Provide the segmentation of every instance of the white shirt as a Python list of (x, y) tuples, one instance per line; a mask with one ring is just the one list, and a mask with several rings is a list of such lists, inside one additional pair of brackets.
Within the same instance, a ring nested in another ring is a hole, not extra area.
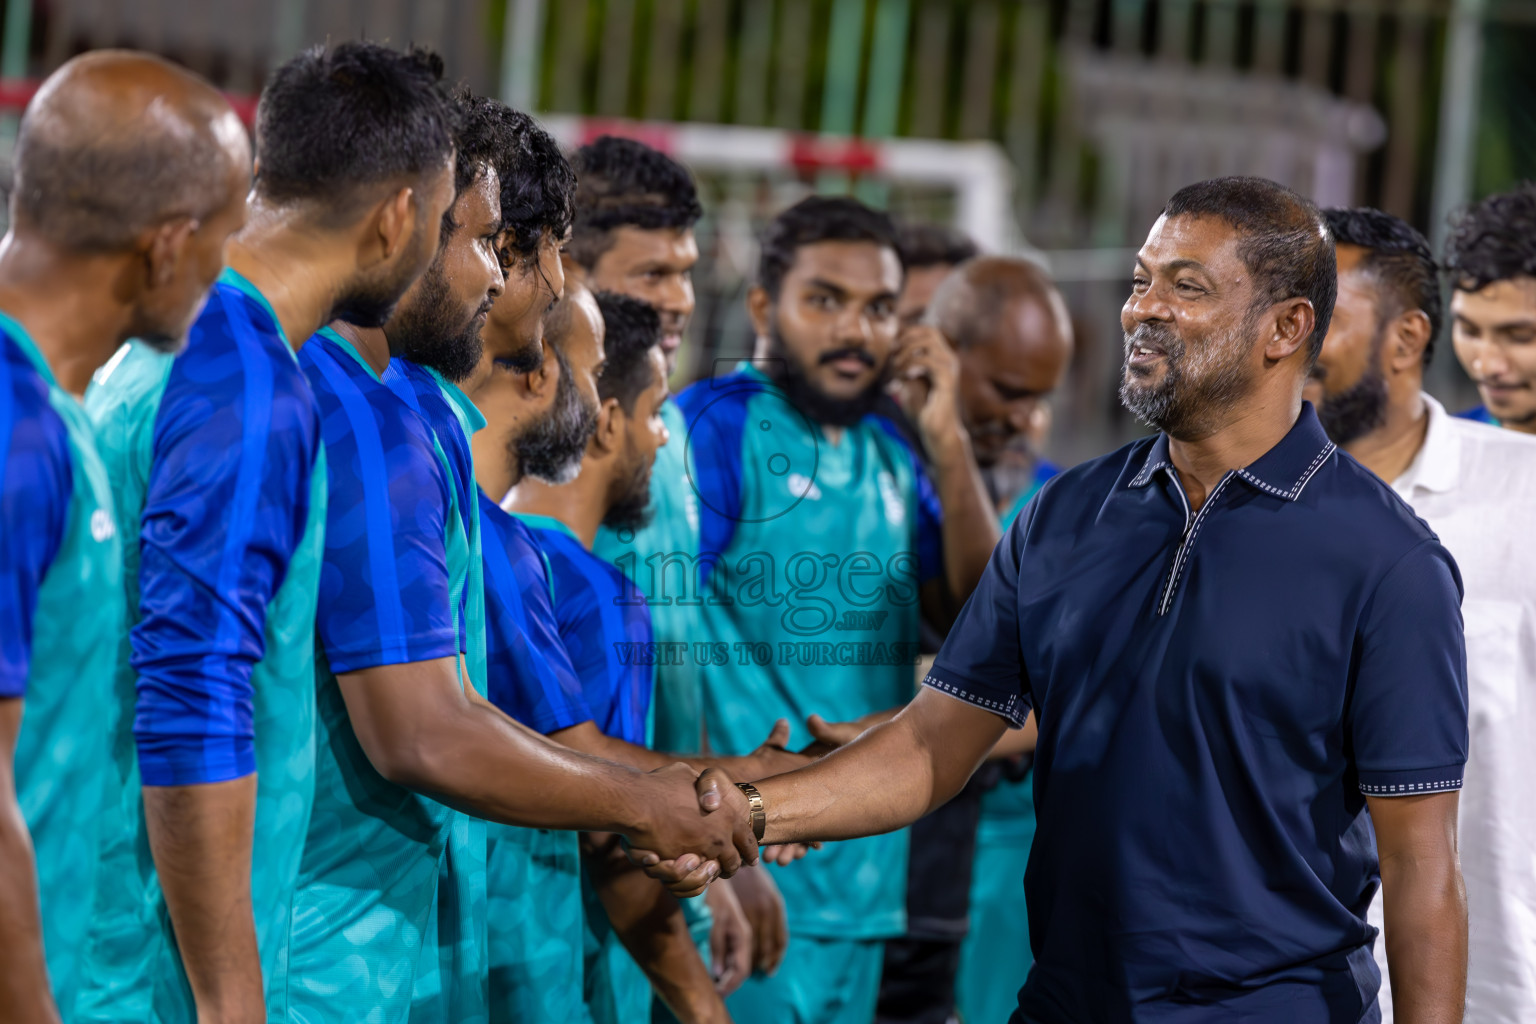
[[(1466, 1020), (1471, 1024), (1528, 1024), (1536, 1021), (1536, 437), (1449, 416), (1439, 402), (1424, 394), (1429, 420), (1424, 447), (1392, 488), (1431, 527), (1458, 564), (1464, 583), (1463, 613), (1468, 661), (1470, 748), (1460, 800), (1460, 850), (1469, 908), (1469, 966)], [(1382, 1009), (1385, 1024), (1392, 1022), (1384, 943), (1378, 939), (1375, 953), (1383, 974)], [(1370, 906), (1370, 922), (1382, 926), (1381, 899)]]

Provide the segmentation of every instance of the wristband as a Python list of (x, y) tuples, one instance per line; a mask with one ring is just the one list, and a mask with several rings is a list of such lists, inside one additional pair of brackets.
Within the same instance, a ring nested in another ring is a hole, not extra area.
[(749, 805), (749, 817), (752, 830), (756, 840), (760, 845), (765, 835), (766, 825), (766, 817), (764, 800), (756, 787), (749, 783), (736, 783), (737, 786), (745, 796)]

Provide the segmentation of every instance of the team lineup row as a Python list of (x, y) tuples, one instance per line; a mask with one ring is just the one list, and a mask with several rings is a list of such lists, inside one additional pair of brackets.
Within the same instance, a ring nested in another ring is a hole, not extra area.
[[(583, 1011), (625, 1021), (649, 1014), (652, 983), (685, 1020), (725, 1019), (721, 997), (689, 930), (708, 933), (708, 913), (633, 870), (613, 837), (623, 837), (682, 895), (758, 856), (745, 797), (732, 786), (695, 781), (707, 764), (749, 781), (809, 762), (786, 749), (787, 725), (745, 701), (741, 729), (759, 732), (738, 757), (704, 758), (698, 705), (656, 723), (678, 752), (648, 750), (652, 659), (621, 654), (654, 644), (645, 601), (624, 600), (625, 577), (603, 557), (651, 523), (674, 534), (661, 549), (698, 559), (699, 510), (654, 508), (648, 481), (678, 407), (666, 395), (684, 316), (621, 293), (687, 286), (698, 205), (683, 169), (640, 146), (606, 138), (577, 154), (583, 181), (534, 121), (486, 98), (445, 91), (435, 57), (350, 43), (304, 54), (275, 72), (258, 109), (255, 182), (245, 133), (217, 93), (189, 74), (142, 54), (92, 53), (60, 69), (29, 108), (19, 144), (16, 219), (4, 262), (31, 287), (4, 287), (11, 429), (5, 477), (8, 575), (6, 684), (19, 802), (36, 850), (36, 898), (17, 901), (5, 930), (22, 941), (6, 975), (24, 1017), (109, 1020), (576, 1019)], [(880, 552), (850, 576), (887, 608), (866, 618), (860, 650), (908, 650), (852, 664), (888, 707), (911, 695), (919, 567), (930, 586), (940, 564), (937, 501), (905, 440), (865, 430), (859, 457), (879, 459)], [(853, 202), (809, 200), (781, 222), (780, 259), (817, 237), (884, 238), (890, 222)], [(744, 412), (772, 389), (762, 371), (744, 368), (716, 415), (754, 418), (771, 445), (816, 444), (783, 409)], [(996, 539), (969, 456), (960, 455), (979, 531), (963, 545), (973, 581)], [(625, 267), (625, 227), (673, 241), (672, 268)], [(892, 325), (902, 269), (886, 245), (865, 303)], [(960, 437), (951, 373), (925, 435)], [(745, 622), (711, 630), (751, 647), (784, 634)], [(611, 948), (583, 978), (581, 916)], [(831, 720), (868, 700), (834, 691), (823, 708)], [(668, 195), (647, 173), (680, 177), (687, 201)], [(909, 355), (914, 378), (943, 351)], [(806, 851), (799, 845), (769, 852), (786, 864)], [(819, 486), (843, 497), (824, 466)]]
[[(1460, 519), (1420, 501), (1421, 451), (1466, 450), (1466, 467), (1530, 461), (1511, 431), (1454, 428), (1418, 385), (1440, 307), (1403, 267), (1435, 267), (1413, 230), (1373, 211), (1328, 211), (1259, 178), (1206, 181), (1175, 194), (1140, 253), (1126, 310), (1123, 403), (1160, 433), (1085, 465), (1000, 495), (995, 482), (1071, 357), (1071, 323), (1044, 273), (1018, 260), (920, 259), (886, 216), (850, 199), (809, 197), (772, 219), (748, 301), (757, 347), (733, 373), (667, 393), (691, 304), (698, 198), (684, 168), (634, 141), (598, 138), (567, 159), (529, 116), (443, 84), (435, 56), (352, 42), (304, 53), (273, 73), (257, 113), (254, 149), (219, 93), (183, 70), (139, 53), (78, 57), (48, 80), (21, 124), (12, 230), (1, 253), (0, 734), (15, 753), (0, 884), (0, 994), (22, 1020), (289, 1021), (637, 1020), (668, 1012), (685, 1021), (867, 1021), (909, 911), (906, 825), (952, 798), (981, 763), (1036, 748), (1028, 926), (1009, 932), (990, 982), (1026, 1021), (1371, 1019), (1379, 976), (1367, 907), (1382, 907), (1398, 1020), (1445, 1019), (1466, 985), (1467, 925), (1456, 858), (1457, 794), (1519, 719), (1480, 724), (1484, 605), (1525, 603), (1506, 546), (1494, 580)], [(1411, 459), (1370, 447), (1394, 400), (1418, 426)], [(1337, 353), (1375, 319), (1368, 362), (1395, 367), (1382, 382)], [(913, 667), (924, 628), (948, 635), (915, 700)], [(1005, 355), (995, 339), (1010, 316), (1024, 341)], [(1531, 470), (1508, 477), (1517, 504)]]

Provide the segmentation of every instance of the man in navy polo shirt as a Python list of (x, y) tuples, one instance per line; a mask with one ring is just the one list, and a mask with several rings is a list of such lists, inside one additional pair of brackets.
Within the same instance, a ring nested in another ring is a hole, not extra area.
[[(1457, 799), (1468, 743), (1459, 571), (1430, 531), (1369, 471), (1336, 450), (1300, 393), (1331, 318), (1336, 286), (1334, 246), (1317, 208), (1297, 194), (1263, 179), (1229, 178), (1194, 184), (1174, 195), (1140, 251), (1125, 310), (1124, 405), (1161, 432), (1051, 479), (1010, 528), (911, 706), (810, 767), (760, 782), (765, 842), (843, 839), (900, 827), (955, 794), (1005, 729), (1038, 715), (1035, 794), (1038, 828), (1025, 880), (1034, 961), (1013, 1019), (1024, 1024), (1233, 1021), (1356, 1024), (1380, 1020), (1367, 904), (1383, 889), (1397, 1021), (1461, 1021), (1466, 965), (1466, 911), (1457, 858)], [(714, 771), (699, 786), (726, 788)]]

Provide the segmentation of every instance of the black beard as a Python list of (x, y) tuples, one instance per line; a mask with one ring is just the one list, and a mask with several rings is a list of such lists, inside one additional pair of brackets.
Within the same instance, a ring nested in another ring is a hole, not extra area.
[[(1215, 362), (1200, 378), (1192, 379), (1185, 374), (1186, 347), (1172, 329), (1162, 324), (1143, 323), (1125, 339), (1125, 361), (1119, 395), (1122, 405), (1148, 425), (1178, 438), (1200, 437), (1209, 432), (1220, 413), (1247, 394), (1251, 386), (1244, 369), (1245, 353), (1242, 346), (1231, 344), (1231, 339), (1207, 341), (1223, 347), (1214, 354)], [(1130, 353), (1139, 342), (1152, 342), (1164, 352), (1165, 369), (1162, 380), (1148, 385), (1130, 365)], [(1239, 336), (1247, 337), (1251, 330), (1246, 320), (1239, 330)]]
[(534, 422), (510, 443), (521, 473), (555, 485), (567, 484), (578, 475), (587, 444), (596, 430), (598, 409), (585, 405), (571, 378), (571, 367), (557, 348), (556, 355), (560, 368), (560, 377), (555, 398), (546, 414)]
[(418, 292), (410, 304), (399, 309), (386, 328), (391, 354), (434, 369), (449, 381), (460, 382), (468, 378), (479, 365), (483, 350), (481, 314), (488, 311), (490, 303), (485, 303), (465, 322), (450, 295), (448, 282), (440, 264), (435, 262), (423, 275)]
[[(770, 329), (769, 359), (764, 369), (768, 377), (783, 393), (789, 404), (815, 423), (838, 427), (853, 427), (875, 410), (885, 392), (886, 375), (883, 371), (860, 395), (846, 399), (830, 396), (813, 381), (788, 349), (775, 322)], [(822, 354), (823, 362), (838, 355), (844, 350), (835, 350)]]
[(1316, 412), (1327, 434), (1336, 444), (1345, 445), (1379, 428), (1386, 422), (1389, 399), (1387, 382), (1380, 368), (1379, 359), (1385, 331), (1384, 323), (1373, 341), (1366, 370), (1355, 384), (1337, 395), (1323, 397), (1317, 405)]
[(653, 513), (650, 503), (650, 488), (653, 464), (639, 460), (621, 485), (619, 493), (610, 503), (603, 520), (603, 525), (613, 530), (635, 532), (649, 524)]

